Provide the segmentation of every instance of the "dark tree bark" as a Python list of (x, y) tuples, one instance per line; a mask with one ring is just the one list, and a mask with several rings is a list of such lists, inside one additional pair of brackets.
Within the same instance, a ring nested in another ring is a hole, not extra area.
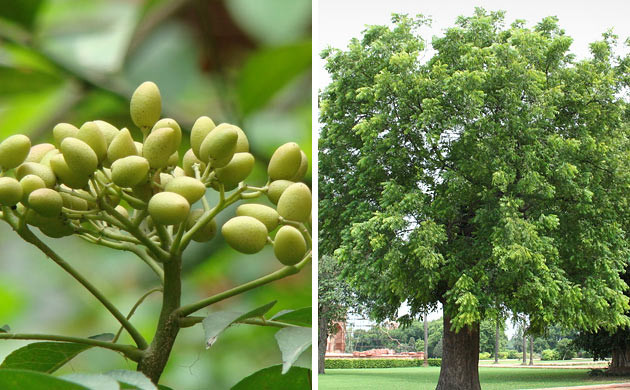
[(325, 374), (325, 355), (327, 344), (328, 332), (327, 319), (325, 316), (325, 314), (320, 312), (318, 323), (318, 374)]
[(444, 326), (443, 341), (443, 350), (440, 374), (438, 384), (436, 390), (481, 390), (478, 373), (479, 353), (479, 325), (478, 323), (471, 327), (467, 327), (463, 328), (457, 333), (451, 330), (450, 316), (445, 313), (443, 317)]
[(523, 326), (523, 332), (522, 351), (523, 354), (522, 359), (522, 365), (526, 365), (527, 363), (527, 337), (525, 332), (525, 328)]
[(498, 364), (499, 343), (500, 325), (500, 323), (498, 317), (496, 323), (495, 335), (495, 339), (494, 358), (494, 364)]
[(529, 352), (530, 356), (529, 365), (532, 366), (533, 366), (533, 352), (534, 340), (532, 335), (530, 335), (529, 338)]
[(622, 374), (625, 375), (630, 374), (630, 348), (622, 349), (616, 348), (612, 350), (612, 359), (608, 369), (606, 373), (618, 375)]
[(422, 365), (426, 367), (429, 367), (429, 320), (427, 319), (428, 315), (425, 312), (424, 317), (424, 362)]

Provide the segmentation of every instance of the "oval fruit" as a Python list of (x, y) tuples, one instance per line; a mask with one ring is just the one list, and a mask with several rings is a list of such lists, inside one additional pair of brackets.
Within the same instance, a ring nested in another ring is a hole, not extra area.
[(105, 138), (107, 147), (109, 147), (109, 146), (115, 137), (119, 132), (119, 131), (116, 127), (109, 123), (105, 121), (101, 120), (96, 120), (92, 122), (95, 123), (99, 128), (103, 134)]
[(250, 216), (255, 218), (261, 222), (266, 226), (268, 232), (272, 231), (278, 226), (279, 220), (279, 216), (278, 212), (274, 209), (270, 207), (264, 205), (251, 203), (252, 204), (243, 204), (239, 206), (236, 210), (236, 216)]
[(183, 222), (187, 219), (190, 209), (190, 205), (184, 197), (178, 194), (170, 192), (161, 192), (154, 195), (150, 200), (148, 206), (148, 210), (154, 222), (158, 224), (169, 225), (177, 224)]
[(215, 168), (220, 168), (226, 166), (230, 161), (234, 154), (238, 138), (238, 134), (236, 130), (229, 126), (218, 126), (207, 135), (200, 147), (200, 160), (209, 163)]
[(129, 156), (119, 159), (112, 163), (111, 170), (111, 177), (113, 182), (120, 187), (134, 187), (147, 180), (147, 175), (149, 171), (149, 163), (145, 158), (138, 156)]
[(191, 130), (190, 137), (190, 142), (191, 148), (195, 156), (198, 158), (200, 157), (200, 149), (201, 145), (206, 137), (216, 126), (212, 119), (206, 116), (202, 116), (197, 119), (194, 124)]
[(287, 180), (277, 180), (270, 183), (267, 193), (268, 198), (273, 204), (277, 204), (279, 199), (282, 194), (290, 185), (294, 184), (294, 182)]
[(20, 184), (16, 179), (8, 177), (0, 177), (0, 205), (5, 206), (13, 206), (19, 202), (22, 198), (23, 192), (22, 186)]
[(88, 209), (88, 205), (87, 201), (76, 196), (63, 192), (60, 193), (63, 201), (63, 207), (73, 210), (81, 211), (85, 211)]
[(41, 188), (45, 188), (46, 186), (43, 180), (38, 176), (30, 174), (22, 178), (19, 182), (22, 188), (22, 202), (27, 204), (28, 197), (32, 191)]
[(248, 254), (253, 254), (258, 252), (263, 249), (267, 241), (267, 230), (264, 224), (253, 217), (247, 216), (237, 216), (227, 221), (222, 227), (222, 234), (227, 243), (234, 249), (240, 252)]
[(245, 133), (240, 127), (232, 125), (234, 127), (238, 134), (237, 144), (236, 146), (235, 153), (244, 153), (249, 152), (249, 142), (247, 137)]
[(310, 216), (312, 204), (312, 198), (310, 190), (304, 183), (295, 183), (291, 185), (283, 192), (278, 201), (277, 208), (278, 213), (284, 218), (293, 221), (306, 222)]
[(59, 193), (49, 188), (43, 188), (32, 191), (29, 196), (28, 201), (29, 207), (34, 210), (39, 214), (46, 217), (53, 217), (59, 215), (61, 212), (63, 204), (63, 199)]
[(86, 143), (76, 138), (68, 137), (63, 140), (60, 148), (66, 163), (71, 170), (75, 171), (78, 175), (85, 176), (91, 176), (95, 171), (98, 165), (98, 157), (91, 147)]
[(34, 162), (39, 163), (46, 154), (51, 151), (55, 149), (55, 145), (48, 143), (44, 143), (38, 144), (32, 146), (24, 162)]
[(185, 198), (191, 204), (195, 203), (205, 195), (206, 189), (205, 185), (200, 181), (194, 178), (186, 176), (173, 178), (164, 187), (165, 191), (177, 193)]
[(43, 179), (43, 180), (48, 188), (52, 188), (56, 182), (56, 178), (54, 173), (50, 167), (39, 163), (27, 162), (20, 165), (16, 170), (16, 177), (19, 181), (24, 177), (29, 174), (33, 174)]
[(105, 137), (103, 133), (99, 127), (95, 122), (87, 122), (82, 125), (77, 134), (76, 138), (83, 141), (90, 146), (95, 153), (100, 163), (107, 157), (107, 142)]
[(189, 149), (184, 155), (182, 163), (183, 170), (186, 175), (192, 177), (196, 177), (195, 170), (194, 172), (193, 165), (195, 164), (199, 164), (199, 175), (203, 174), (203, 173), (206, 168), (206, 163), (203, 162), (196, 157), (192, 149)]
[(274, 245), (274, 253), (277, 259), (283, 264), (288, 266), (296, 264), (301, 261), (306, 252), (307, 248), (305, 240), (302, 234), (294, 227), (285, 225), (280, 228), (275, 236)]
[(182, 133), (181, 128), (177, 122), (173, 119), (169, 118), (163, 118), (156, 122), (153, 127), (152, 131), (160, 128), (168, 127), (172, 128), (175, 132), (175, 150), (179, 149), (180, 143), (181, 145)]
[(255, 157), (249, 153), (235, 153), (231, 161), (225, 167), (216, 169), (216, 178), (224, 184), (226, 190), (228, 191), (235, 188), (239, 183), (247, 178), (253, 169)]
[(130, 114), (133, 122), (145, 133), (159, 120), (161, 113), (161, 98), (159, 89), (155, 83), (148, 81), (146, 81), (139, 86), (134, 92), (131, 98), (130, 105)]
[(76, 137), (79, 130), (76, 126), (68, 123), (60, 123), (55, 125), (53, 129), (53, 137), (55, 145), (59, 147), (64, 139), (68, 137)]
[[(205, 242), (209, 241), (215, 237), (217, 232), (217, 224), (214, 218), (202, 226), (193, 234), (192, 239), (197, 242)], [(190, 230), (204, 213), (204, 210), (196, 209), (192, 210), (187, 224), (187, 229)]]
[(53, 171), (62, 183), (71, 188), (77, 189), (81, 189), (86, 187), (89, 181), (89, 176), (81, 174), (76, 171), (71, 169), (67, 164), (63, 155), (62, 154), (58, 154), (51, 157), (50, 161), (50, 165)]
[(304, 152), (300, 150), (301, 156), (301, 160), (299, 168), (295, 175), (290, 179), (291, 181), (298, 182), (304, 179), (304, 177), (308, 169), (308, 158)]
[(300, 167), (302, 157), (300, 147), (292, 141), (281, 146), (273, 153), (268, 166), (268, 173), (269, 177), (272, 181), (282, 179), (291, 180), (297, 173)]
[(110, 144), (107, 151), (107, 158), (110, 164), (121, 158), (134, 155), (140, 155), (137, 149), (133, 139), (128, 129), (124, 128), (123, 127), (113, 139)]
[(176, 150), (175, 146), (176, 138), (175, 131), (169, 127), (157, 129), (151, 132), (144, 142), (142, 150), (142, 154), (147, 160), (152, 168), (161, 168), (166, 167), (169, 159)]
[(31, 140), (26, 136), (21, 134), (17, 134), (9, 137), (0, 143), (0, 168), (4, 171), (14, 168), (24, 162), (31, 148)]

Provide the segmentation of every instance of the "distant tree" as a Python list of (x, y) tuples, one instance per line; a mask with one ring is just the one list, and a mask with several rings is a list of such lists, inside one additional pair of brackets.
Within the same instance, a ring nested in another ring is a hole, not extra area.
[(572, 41), (550, 16), (529, 29), (520, 20), (505, 28), (503, 12), (487, 12), (478, 8), (471, 17), (462, 17), (440, 37), (432, 38), (432, 52), (425, 52), (426, 44), (418, 32), (427, 19), (394, 15), (392, 27), (370, 26), (344, 50), (326, 49), (322, 54), (332, 81), (320, 94), (320, 198), (319, 205), (321, 252), (338, 255), (346, 277), (377, 319), (396, 318), (399, 306), (407, 300), (413, 318), (442, 304), (444, 309), (443, 358), (437, 390), (480, 390), (478, 371), (480, 320), (497, 304), (528, 317), (532, 333), (539, 334), (551, 323), (574, 324), (580, 328), (615, 327), (629, 322), (624, 313), (628, 306), (620, 276), (628, 257), (627, 220), (629, 176), (627, 113), (628, 60), (614, 55), (615, 38), (611, 33), (591, 45), (591, 58), (579, 61), (568, 51)]
[(321, 375), (325, 373), (325, 355), (328, 336), (331, 332), (335, 332), (334, 323), (337, 321), (344, 321), (350, 308), (354, 305), (354, 299), (351, 291), (345, 280), (339, 277), (341, 271), (338, 263), (333, 257), (324, 255), (320, 257), (318, 268), (318, 371)]

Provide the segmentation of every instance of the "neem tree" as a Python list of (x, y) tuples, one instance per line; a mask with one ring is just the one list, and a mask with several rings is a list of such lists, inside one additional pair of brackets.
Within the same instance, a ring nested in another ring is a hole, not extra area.
[(557, 18), (545, 18), (530, 30), (519, 20), (506, 29), (503, 24), (504, 13), (477, 9), (472, 17), (462, 17), (440, 37), (432, 38), (432, 52), (425, 51), (425, 42), (417, 32), (427, 19), (394, 15), (394, 27), (369, 26), (360, 40), (354, 38), (346, 51), (328, 49), (323, 54), (333, 82), (321, 93), (320, 188), (320, 252), (335, 253), (345, 268), (345, 275), (377, 318), (396, 318), (399, 305), (407, 300), (413, 317), (442, 303), (444, 310), (444, 350), (438, 389), (478, 389), (479, 320), (508, 312), (529, 315), (532, 331), (541, 332), (549, 323), (563, 323), (587, 330), (629, 323), (624, 314), (628, 300), (622, 293), (627, 286), (620, 277), (628, 258), (628, 127), (628, 59), (613, 56), (614, 35), (608, 33), (590, 46), (593, 57), (578, 62), (568, 50), (572, 40), (558, 27)]
[[(207, 347), (211, 346), (222, 331), (236, 323), (279, 327), (276, 337), (283, 355), (283, 374), (311, 344), (310, 309), (280, 313), (270, 320), (263, 317), (276, 301), (247, 312), (217, 311), (205, 318), (192, 315), (198, 310), (252, 289), (299, 272), (311, 259), (310, 217), (311, 211), (311, 192), (302, 181), (308, 166), (306, 156), (294, 142), (276, 149), (268, 165), (269, 182), (261, 188), (244, 183), (255, 165), (245, 133), (236, 126), (228, 124), (215, 125), (209, 117), (198, 118), (190, 133), (191, 148), (186, 152), (180, 167), (178, 153), (183, 131), (173, 119), (161, 119), (161, 98), (157, 85), (145, 81), (131, 97), (131, 117), (142, 133), (143, 143), (135, 142), (127, 128), (120, 130), (103, 121), (86, 122), (79, 128), (62, 122), (53, 128), (54, 144), (32, 145), (27, 136), (14, 135), (0, 143), (0, 216), (21, 238), (37, 247), (86, 288), (120, 323), (136, 345), (117, 344), (120, 335), (106, 334), (93, 338), (69, 337), (56, 335), (11, 333), (8, 329), (0, 329), (0, 339), (50, 340), (54, 342), (32, 344), (11, 353), (0, 366), (0, 388), (9, 389), (32, 382), (47, 388), (90, 389), (92, 383), (104, 381), (103, 377), (71, 376), (64, 380), (30, 371), (14, 370), (23, 368), (50, 373), (81, 351), (94, 346), (116, 351), (138, 364), (137, 369), (157, 384), (167, 362), (177, 335), (181, 329), (203, 322)], [(157, 328), (152, 340), (147, 341), (129, 320), (132, 312), (126, 317), (101, 292), (32, 231), (35, 226), (45, 235), (54, 238), (76, 235), (92, 243), (134, 253), (149, 266), (160, 282), (163, 300)], [(181, 303), (182, 254), (192, 241), (205, 242), (211, 240), (219, 230), (214, 218), (234, 202), (258, 198), (265, 195), (278, 209), (255, 203), (242, 204), (236, 210), (236, 215), (221, 227), (222, 236), (231, 247), (245, 254), (256, 254), (267, 244), (273, 245), (275, 255), (283, 267), (272, 273), (193, 303)], [(278, 370), (277, 379), (309, 383), (309, 370), (294, 368), (291, 375), (279, 378), (279, 367), (263, 373), (267, 384)], [(104, 378), (118, 387), (116, 380), (148, 389), (152, 384), (137, 385), (144, 380), (127, 372), (116, 372)], [(208, 186), (219, 193), (219, 202), (211, 206), (205, 197)], [(246, 388), (257, 380), (255, 375), (240, 385)], [(199, 201), (200, 208), (190, 208)], [(66, 381), (80, 382), (76, 386)]]

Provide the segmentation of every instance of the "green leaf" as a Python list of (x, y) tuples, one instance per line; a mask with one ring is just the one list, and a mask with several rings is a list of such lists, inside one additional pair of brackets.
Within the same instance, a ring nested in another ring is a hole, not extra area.
[(308, 369), (312, 369), (312, 346), (310, 346), (299, 356), (293, 364), (292, 367), (300, 367)]
[(76, 383), (84, 386), (92, 390), (120, 390), (120, 387), (117, 381), (110, 377), (102, 374), (69, 374), (60, 377), (60, 378), (70, 382)]
[(136, 371), (122, 370), (116, 370), (105, 373), (107, 374), (104, 374), (116, 380), (127, 387), (124, 389), (151, 390), (158, 390), (156, 386), (151, 382), (151, 380), (141, 373)]
[(303, 308), (294, 310), (288, 310), (280, 311), (270, 319), (272, 320), (294, 325), (306, 327), (312, 327), (312, 308), (310, 307)]
[(0, 333), (8, 333), (10, 332), (10, 328), (8, 324), (6, 324), (1, 327), (0, 328)]
[(311, 68), (311, 40), (296, 44), (266, 49), (259, 51), (250, 57), (241, 70), (237, 84), (237, 94), (241, 109), (244, 115), (261, 108), (268, 103), (273, 96), (295, 78)]
[(5, 390), (40, 390), (44, 389), (49, 390), (92, 390), (88, 388), (44, 373), (29, 370), (11, 369), (0, 369), (0, 389)]
[(42, 0), (21, 0), (19, 1), (6, 1), (0, 2), (0, 19), (6, 19), (30, 29), (32, 26), (36, 18), (38, 10), (44, 1)]
[(282, 354), (283, 363), (282, 368), (282, 374), (286, 373), (289, 369), (302, 353), (312, 345), (312, 331), (310, 328), (300, 327), (287, 327), (289, 328), (284, 328), (277, 332), (275, 336)]
[(277, 389), (290, 390), (298, 390), (311, 389), (311, 371), (305, 368), (293, 367), (284, 375), (281, 373), (282, 365), (276, 365), (258, 371), (242, 380), (231, 389), (234, 390), (247, 390), (251, 389), (264, 390), (273, 390)]
[(204, 319), (202, 324), (204, 329), (207, 348), (212, 346), (220, 333), (221, 333), (231, 325), (236, 322), (244, 319), (263, 316), (278, 301), (273, 301), (248, 312), (222, 311), (215, 312), (209, 315)]
[[(48, 373), (52, 373), (61, 367), (80, 353), (88, 349), (92, 348), (92, 346), (77, 343), (57, 342), (38, 342), (29, 344), (10, 353), (0, 365), (0, 369), (24, 369)], [(111, 340), (114, 336), (110, 334), (105, 334), (92, 337), (99, 340)]]
[(173, 390), (172, 388), (162, 385), (158, 385), (158, 390)]

